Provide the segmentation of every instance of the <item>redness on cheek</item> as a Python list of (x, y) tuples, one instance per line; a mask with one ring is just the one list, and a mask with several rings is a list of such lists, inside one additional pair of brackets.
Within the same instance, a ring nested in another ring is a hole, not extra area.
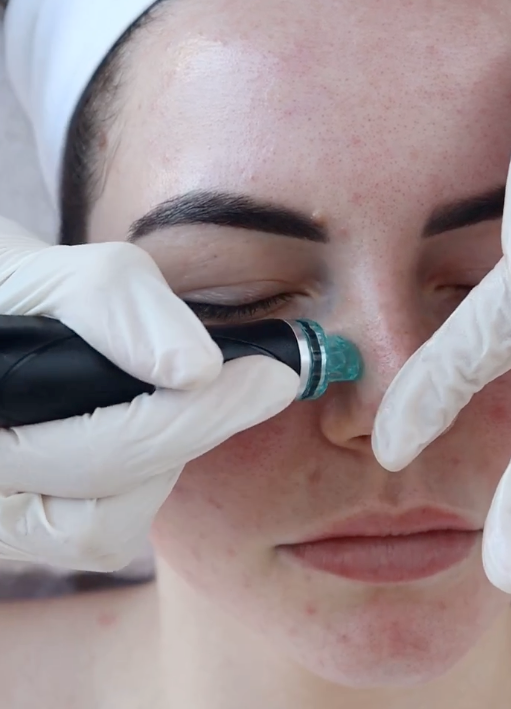
[[(208, 455), (212, 465), (211, 470), (226, 471), (221, 484), (229, 484), (228, 477), (248, 476), (250, 480), (249, 486), (253, 493), (259, 488), (265, 489), (269, 479), (275, 474), (275, 460), (282, 460), (283, 455), (288, 449), (290, 437), (290, 429), (283, 424), (281, 415), (280, 420), (272, 419), (246, 431), (241, 432)], [(218, 510), (222, 510), (225, 506), (223, 497), (217, 497), (217, 491), (213, 491), (208, 497), (208, 504)]]
[(461, 457), (457, 455), (454, 455), (449, 458), (449, 466), (453, 469), (459, 468), (462, 463), (462, 461)]
[(488, 410), (488, 417), (494, 425), (501, 426), (509, 423), (511, 418), (511, 413), (509, 407), (504, 404), (499, 402), (491, 405)]

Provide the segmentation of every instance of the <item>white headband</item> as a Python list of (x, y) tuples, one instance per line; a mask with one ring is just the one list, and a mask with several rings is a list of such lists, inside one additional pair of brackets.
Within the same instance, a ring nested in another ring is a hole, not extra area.
[(134, 22), (154, 4), (156, 0), (10, 0), (5, 15), (5, 39), (7, 72), (15, 90), (32, 124), (43, 175), (54, 205), (58, 205), (63, 154), (70, 123), (77, 105), (94, 74), (115, 43)]

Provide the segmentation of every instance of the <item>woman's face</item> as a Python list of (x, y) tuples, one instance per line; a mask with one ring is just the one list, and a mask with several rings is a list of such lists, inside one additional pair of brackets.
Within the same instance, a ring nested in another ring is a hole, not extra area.
[[(356, 581), (291, 563), (277, 547), (308, 538), (335, 523), (374, 508), (395, 514), (432, 507), (452, 512), (481, 529), (498, 481), (510, 457), (511, 376), (504, 376), (475, 397), (450, 430), (401, 473), (387, 473), (376, 463), (369, 441), (381, 396), (405, 360), (429, 337), (500, 258), (499, 188), (504, 184), (511, 146), (511, 9), (507, 0), (434, 0), (287, 1), (185, 0), (169, 4), (165, 15), (142, 34), (129, 60), (122, 113), (114, 131), (104, 139), (107, 159), (103, 192), (91, 218), (90, 233), (95, 241), (124, 240), (132, 223), (160, 204), (195, 191), (237, 195), (305, 214), (328, 234), (324, 243), (250, 229), (206, 225), (169, 226), (139, 241), (157, 261), (173, 290), (188, 300), (212, 305), (198, 310), (211, 322), (236, 322), (259, 317), (309, 317), (359, 344), (367, 371), (360, 383), (334, 385), (320, 401), (294, 404), (280, 416), (240, 435), (188, 466), (155, 523), (157, 550), (192, 586), (210, 596), (312, 672), (339, 683), (355, 686), (420, 682), (444, 672), (467, 652), (508, 601), (490, 585), (483, 574), (479, 540), (463, 561), (425, 579), (398, 583)], [(473, 199), (493, 192), (487, 204)], [(240, 307), (261, 300), (263, 306)]]

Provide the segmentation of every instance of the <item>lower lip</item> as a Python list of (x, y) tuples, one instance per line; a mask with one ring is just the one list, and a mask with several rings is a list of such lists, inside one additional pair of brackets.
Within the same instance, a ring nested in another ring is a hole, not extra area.
[(480, 532), (447, 530), (400, 536), (372, 537), (347, 537), (281, 547), (280, 549), (307, 567), (349, 579), (369, 583), (402, 583), (428, 578), (459, 564), (469, 556), (480, 536)]

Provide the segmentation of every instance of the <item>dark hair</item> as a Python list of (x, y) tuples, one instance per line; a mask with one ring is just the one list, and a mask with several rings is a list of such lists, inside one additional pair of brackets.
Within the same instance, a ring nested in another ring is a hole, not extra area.
[(70, 245), (84, 243), (87, 239), (87, 225), (91, 209), (100, 192), (102, 185), (101, 173), (102, 169), (102, 136), (111, 128), (119, 109), (118, 103), (119, 91), (122, 84), (123, 64), (131, 41), (136, 33), (153, 19), (157, 7), (166, 0), (157, 0), (154, 4), (127, 30), (113, 47), (96, 72), (77, 106), (70, 124), (65, 147), (61, 177), (60, 198), (60, 232), (59, 239), (61, 244)]

